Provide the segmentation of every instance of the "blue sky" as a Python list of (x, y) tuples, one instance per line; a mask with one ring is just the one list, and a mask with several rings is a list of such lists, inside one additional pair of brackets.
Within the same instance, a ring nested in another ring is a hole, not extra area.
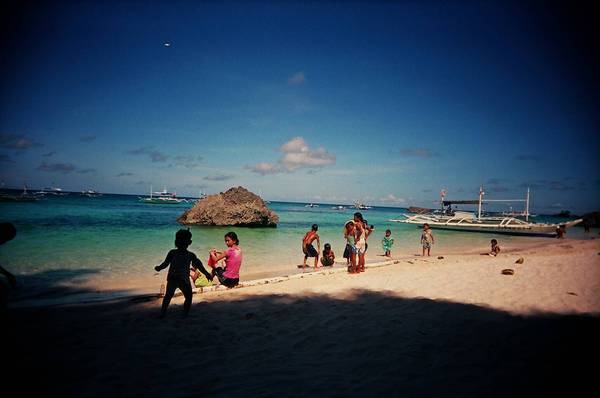
[(472, 198), (483, 183), (489, 198), (523, 197), (527, 186), (531, 187), (534, 212), (597, 210), (600, 187), (599, 164), (597, 46), (590, 37), (594, 31), (585, 6), (572, 9), (534, 2), (312, 2), (304, 3), (286, 2), (88, 2), (24, 3), (7, 7), (2, 22), (0, 97), (0, 179), (9, 187), (54, 185), (75, 191), (92, 188), (105, 192), (138, 194), (165, 187), (182, 195), (218, 192), (240, 184), (268, 199), (352, 204), (357, 199), (376, 205), (431, 205), (443, 187), (449, 190), (448, 198)]

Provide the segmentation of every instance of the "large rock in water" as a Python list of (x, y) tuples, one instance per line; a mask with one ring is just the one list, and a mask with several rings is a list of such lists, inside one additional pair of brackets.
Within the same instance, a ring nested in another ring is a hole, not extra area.
[(266, 206), (265, 202), (257, 195), (240, 186), (236, 188), (231, 188), (224, 193), (211, 195), (199, 201), (190, 209), (185, 212), (177, 220), (180, 224), (191, 225), (234, 226), (263, 227), (276, 227), (279, 220), (278, 216)]

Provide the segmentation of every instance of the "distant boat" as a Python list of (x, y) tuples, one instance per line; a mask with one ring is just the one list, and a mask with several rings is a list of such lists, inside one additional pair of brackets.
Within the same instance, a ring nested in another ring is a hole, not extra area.
[(151, 187), (150, 193), (150, 197), (141, 197), (140, 200), (141, 202), (149, 204), (178, 204), (184, 202), (188, 202), (184, 199), (180, 199), (176, 197), (176, 193), (167, 192), (166, 187), (162, 190), (164, 191), (153, 192)]
[(343, 210), (347, 209), (343, 206), (339, 205), (337, 206), (332, 206), (331, 209), (334, 210)]
[(89, 189), (91, 190), (86, 190), (81, 192), (81, 196), (94, 197), (99, 197), (103, 195), (103, 194), (97, 191), (93, 190)]
[(369, 206), (364, 203), (360, 201), (355, 201), (354, 206), (354, 208), (361, 210), (367, 210), (372, 209), (372, 206)]
[(35, 195), (28, 193), (27, 188), (25, 185), (24, 188), (23, 192), (19, 195), (0, 194), (0, 202), (34, 202), (39, 201), (39, 197), (36, 197)]
[(311, 203), (306, 205), (305, 206), (305, 207), (309, 207), (311, 208), (316, 207), (320, 207), (318, 206), (320, 205)]
[(44, 187), (43, 189), (39, 191), (34, 193), (34, 195), (45, 196), (45, 195), (58, 196), (65, 196), (69, 194), (68, 192), (63, 192), (62, 188), (54, 187)]
[[(427, 223), (430, 228), (471, 232), (483, 232), (516, 235), (549, 236), (556, 236), (559, 230), (564, 230), (582, 222), (582, 218), (564, 223), (557, 224), (529, 222), (529, 188), (526, 199), (496, 200), (488, 200), (484, 202), (526, 202), (526, 210), (519, 215), (526, 218), (524, 220), (511, 216), (483, 216), (482, 209), (484, 190), (480, 187), (479, 200), (444, 200), (445, 190), (442, 196), (441, 204), (444, 209), (435, 213), (408, 215), (403, 219), (395, 219), (390, 221), (421, 226)], [(466, 205), (478, 205), (477, 212), (456, 211), (451, 208), (455, 204)]]

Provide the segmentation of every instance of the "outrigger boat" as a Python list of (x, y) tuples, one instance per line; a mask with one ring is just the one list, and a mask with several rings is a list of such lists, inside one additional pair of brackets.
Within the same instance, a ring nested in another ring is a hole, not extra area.
[[(441, 198), (442, 210), (437, 214), (427, 214), (405, 215), (405, 219), (395, 219), (390, 221), (421, 226), (426, 223), (432, 228), (459, 231), (497, 233), (502, 234), (540, 236), (556, 236), (559, 230), (571, 227), (583, 221), (579, 219), (559, 224), (529, 222), (529, 188), (525, 199), (498, 200), (482, 200), (485, 193), (481, 187), (478, 200), (445, 200), (446, 190), (442, 191)], [(482, 216), (482, 204), (490, 202), (526, 202), (526, 208), (522, 214), (525, 220), (510, 216)], [(452, 205), (478, 205), (477, 213), (461, 211), (452, 211)]]

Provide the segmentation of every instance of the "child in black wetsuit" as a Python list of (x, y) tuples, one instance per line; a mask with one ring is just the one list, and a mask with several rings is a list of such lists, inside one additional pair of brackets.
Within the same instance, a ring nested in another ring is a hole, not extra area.
[(185, 298), (184, 305), (184, 318), (188, 315), (191, 306), (192, 298), (192, 288), (190, 280), (190, 264), (204, 274), (209, 280), (213, 280), (211, 274), (207, 272), (202, 263), (195, 254), (186, 249), (192, 242), (191, 237), (193, 236), (189, 230), (180, 229), (176, 234), (175, 245), (178, 248), (169, 251), (163, 263), (154, 268), (157, 272), (169, 266), (166, 291), (163, 299), (160, 317), (163, 318), (176, 289), (179, 288), (182, 292)]

